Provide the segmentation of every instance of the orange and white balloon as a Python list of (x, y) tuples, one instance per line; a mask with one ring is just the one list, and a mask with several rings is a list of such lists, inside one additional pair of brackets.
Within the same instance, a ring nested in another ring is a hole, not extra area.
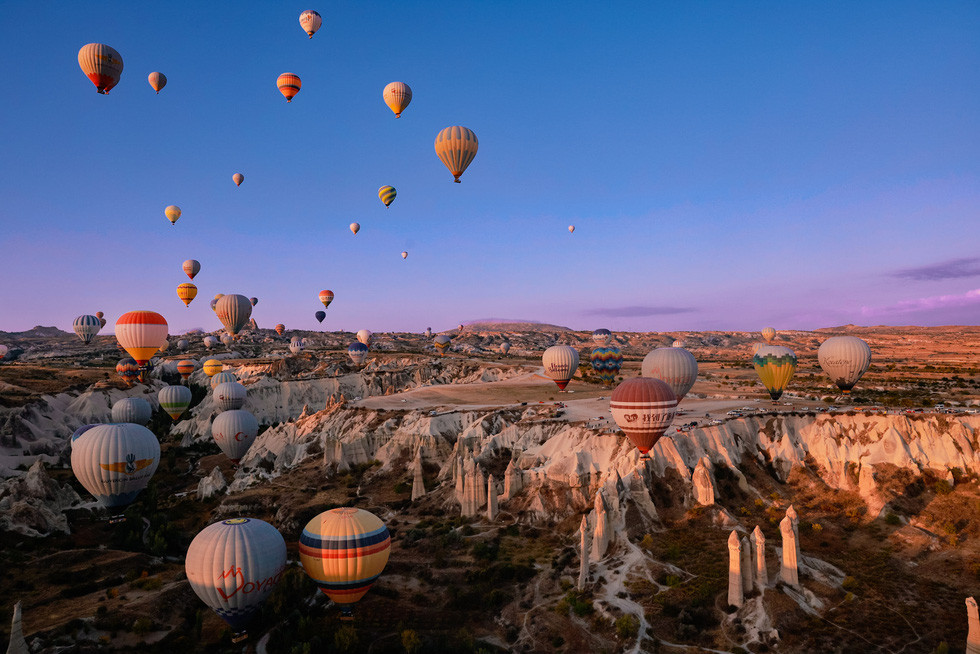
[(115, 334), (118, 342), (135, 361), (141, 366), (145, 366), (159, 349), (167, 343), (168, 331), (168, 323), (161, 314), (151, 311), (139, 310), (125, 313), (115, 322)]
[(97, 93), (106, 94), (119, 82), (123, 68), (123, 61), (121, 56), (118, 52), (108, 45), (96, 43), (89, 43), (81, 48), (78, 54), (78, 62), (83, 72), (97, 88)]
[(277, 80), (277, 87), (289, 103), (301, 89), (301, 80), (297, 75), (290, 73), (282, 73)]
[(148, 77), (148, 81), (150, 85), (155, 91), (157, 94), (167, 85), (167, 78), (163, 73), (157, 72), (151, 72)]
[(478, 139), (473, 131), (463, 126), (451, 126), (440, 131), (435, 140), (435, 153), (453, 175), (456, 183), (460, 182), (460, 177), (475, 157), (478, 149)]
[(401, 114), (408, 106), (412, 99), (412, 90), (407, 84), (400, 82), (391, 82), (383, 89), (383, 98), (388, 107), (395, 113), (395, 117), (399, 118)]

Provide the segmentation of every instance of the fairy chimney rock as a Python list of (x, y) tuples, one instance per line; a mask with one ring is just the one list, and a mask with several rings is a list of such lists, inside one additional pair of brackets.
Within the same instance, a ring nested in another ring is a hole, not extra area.
[(728, 604), (735, 607), (742, 607), (744, 600), (743, 586), (742, 577), (741, 542), (735, 530), (732, 531), (728, 539), (729, 559), (729, 571)]

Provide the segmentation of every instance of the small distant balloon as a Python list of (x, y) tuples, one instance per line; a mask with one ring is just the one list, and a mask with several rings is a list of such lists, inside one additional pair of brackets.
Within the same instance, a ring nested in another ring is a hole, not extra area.
[(318, 322), (318, 323), (322, 323), (325, 318), (326, 314), (324, 311), (320, 310), (320, 311), (315, 312), (315, 317)]
[(184, 302), (187, 307), (196, 296), (198, 292), (196, 285), (189, 283), (183, 283), (177, 286), (177, 294), (180, 300)]
[(401, 256), (403, 259), (407, 259), (408, 255), (408, 253), (407, 251), (403, 251), (401, 252)]
[(73, 325), (73, 329), (76, 334), (85, 344), (89, 344), (94, 336), (98, 333), (102, 326), (99, 318), (94, 315), (82, 315), (75, 318)]
[(157, 72), (151, 72), (148, 77), (148, 82), (157, 94), (167, 85), (167, 78), (163, 73)]
[(386, 207), (389, 207), (397, 195), (396, 189), (393, 186), (387, 185), (379, 188), (378, 195), (381, 200)]
[(771, 344), (776, 334), (776, 330), (771, 327), (767, 327), (762, 330), (761, 334), (764, 340), (767, 344)]
[(199, 272), (201, 268), (201, 265), (199, 261), (192, 259), (188, 259), (183, 262), (182, 268), (186, 275), (192, 280)]
[(322, 19), (319, 13), (313, 10), (306, 10), (301, 13), (299, 19), (300, 24), (303, 30), (307, 33), (309, 38), (312, 39), (313, 35), (318, 31), (322, 24)]
[(233, 176), (233, 180), (236, 185), (237, 186), (241, 186), (241, 185), (244, 180), (244, 175), (240, 173), (235, 173)]
[(436, 336), (433, 343), (438, 350), (439, 350), (440, 356), (444, 356), (445, 351), (451, 343), (451, 337), (447, 335), (442, 334)]
[(453, 175), (456, 183), (460, 182), (460, 177), (475, 157), (478, 149), (478, 141), (474, 131), (462, 126), (451, 126), (440, 131), (435, 140), (435, 151), (438, 157)]
[(328, 308), (330, 304), (334, 299), (335, 295), (331, 290), (322, 290), (319, 294), (319, 301), (323, 304), (325, 308)]
[(123, 68), (123, 61), (121, 56), (118, 52), (108, 45), (96, 43), (88, 43), (80, 49), (78, 55), (78, 62), (83, 72), (97, 88), (97, 93), (106, 94), (119, 82)]
[(177, 370), (182, 379), (186, 381), (196, 368), (196, 364), (194, 360), (188, 360), (180, 360), (177, 365)]
[(575, 226), (573, 225), (569, 225), (568, 228), (569, 233), (573, 233), (575, 230)]
[(362, 365), (368, 353), (368, 346), (360, 342), (354, 342), (349, 345), (348, 350), (348, 354), (352, 361), (356, 365)]
[(276, 325), (274, 329), (277, 333), (277, 334), (281, 336), (284, 332), (285, 330), (285, 326), (281, 323)]
[(165, 208), (165, 214), (168, 220), (174, 225), (180, 217), (182, 213), (180, 208), (174, 205), (171, 205)]
[(290, 73), (282, 73), (277, 80), (277, 87), (289, 103), (292, 99), (300, 91), (301, 85), (301, 80), (297, 75)]
[(219, 373), (223, 370), (223, 364), (219, 361), (215, 359), (208, 359), (203, 365), (203, 369), (206, 375), (210, 378)]
[(360, 329), (356, 334), (357, 340), (369, 348), (371, 343), (372, 337), (372, 332), (366, 329)]
[(360, 229), (360, 224), (356, 222), (352, 222), (349, 227), (353, 234), (356, 235)]
[(412, 90), (407, 84), (400, 82), (391, 82), (383, 89), (383, 98), (388, 107), (395, 113), (395, 117), (399, 118), (401, 114), (408, 106), (412, 99)]
[(248, 299), (250, 300), (249, 301), (253, 307), (257, 305), (258, 299), (257, 297), (252, 297)]
[(595, 330), (592, 334), (592, 338), (593, 342), (599, 345), (607, 345), (611, 342), (612, 334), (610, 330), (602, 328)]

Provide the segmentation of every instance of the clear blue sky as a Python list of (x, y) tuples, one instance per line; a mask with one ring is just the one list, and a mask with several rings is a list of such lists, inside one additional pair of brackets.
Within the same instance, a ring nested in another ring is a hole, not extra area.
[[(111, 323), (124, 311), (145, 307), (163, 313), (174, 332), (221, 326), (207, 304), (217, 292), (260, 297), (253, 316), (264, 327), (314, 328), (320, 289), (337, 293), (322, 329), (423, 330), (488, 317), (531, 319), (586, 329), (638, 330), (808, 328), (844, 324), (977, 324), (980, 289), (980, 2), (636, 2), (418, 2), (306, 4), (202, 2), (0, 4), (0, 53), (9, 73), (0, 106), (0, 241), (6, 274), (0, 287), (0, 330), (23, 330), (39, 323), (69, 329), (74, 316), (103, 310)], [(475, 130), (481, 149), (458, 185), (432, 151), (435, 133), (457, 123)], [(121, 83), (106, 96), (99, 95), (77, 66), (77, 49), (89, 42), (108, 43), (125, 58)], [(186, 310), (175, 294), (184, 258), (200, 259), (199, 298)], [(413, 87), (413, 102), (398, 121), (380, 99), (382, 88), (395, 79)], [(276, 77), (286, 71), (300, 75), (304, 87), (290, 105), (276, 89)], [(318, 9), (325, 23), (311, 41), (300, 28), (297, 15), (306, 8)], [(152, 70), (166, 73), (169, 85), (156, 96), (145, 79)], [(387, 211), (375, 193), (384, 184), (395, 185), (399, 196)], [(162, 210), (179, 204), (184, 214), (172, 228)], [(230, 179), (235, 171), (246, 175), (240, 189)]]

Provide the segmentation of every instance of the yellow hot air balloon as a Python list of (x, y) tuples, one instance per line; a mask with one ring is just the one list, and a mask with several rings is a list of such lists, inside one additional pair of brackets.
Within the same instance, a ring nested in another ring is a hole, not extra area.
[(795, 371), (797, 363), (797, 359), (793, 351), (788, 348), (781, 346), (763, 345), (757, 350), (752, 359), (753, 364), (757, 373), (770, 395), (774, 404), (778, 400), (784, 391)]
[(397, 195), (396, 189), (392, 186), (385, 185), (379, 188), (378, 193), (379, 197), (386, 207), (389, 207)]
[(767, 344), (771, 344), (776, 334), (776, 330), (771, 327), (765, 327), (761, 332), (762, 337)]
[(478, 141), (474, 131), (462, 126), (452, 126), (444, 129), (438, 134), (435, 140), (435, 153), (453, 175), (456, 183), (460, 182), (460, 177), (475, 157), (478, 149)]
[(196, 285), (189, 283), (183, 283), (177, 286), (177, 292), (179, 299), (183, 301), (188, 308), (191, 302), (196, 296), (198, 292)]
[(89, 43), (81, 48), (78, 54), (78, 62), (85, 75), (96, 85), (98, 94), (106, 94), (119, 82), (123, 68), (123, 61), (120, 54), (108, 45), (96, 43)]
[(277, 80), (277, 87), (289, 103), (293, 98), (301, 90), (301, 80), (297, 75), (290, 73), (282, 73)]
[(395, 113), (395, 117), (399, 118), (401, 114), (408, 106), (412, 99), (412, 90), (407, 84), (400, 82), (391, 82), (383, 89), (383, 99), (390, 109)]
[(167, 85), (167, 78), (163, 73), (157, 72), (151, 72), (148, 77), (148, 81), (150, 85), (155, 91), (157, 94)]
[(203, 365), (203, 369), (209, 378), (212, 377), (223, 370), (223, 364), (219, 361), (215, 359), (208, 359)]
[(171, 205), (165, 208), (165, 214), (168, 220), (174, 225), (180, 217), (182, 212), (180, 208), (174, 205)]

